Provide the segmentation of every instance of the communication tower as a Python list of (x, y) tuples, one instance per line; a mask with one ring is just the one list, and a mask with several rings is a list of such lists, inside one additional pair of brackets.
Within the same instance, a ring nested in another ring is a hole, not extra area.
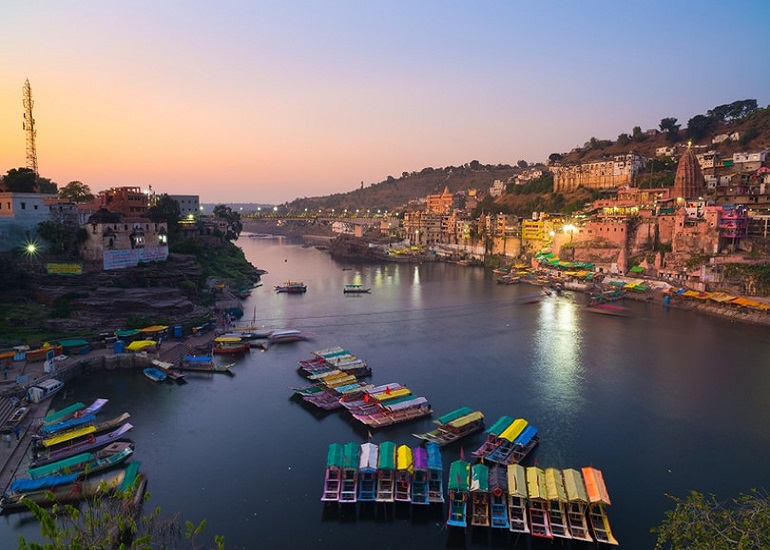
[(34, 171), (35, 175), (39, 175), (35, 141), (36, 136), (35, 123), (33, 116), (33, 110), (34, 102), (32, 98), (31, 87), (28, 79), (24, 83), (23, 92), (24, 120), (23, 125), (26, 135), (26, 167)]

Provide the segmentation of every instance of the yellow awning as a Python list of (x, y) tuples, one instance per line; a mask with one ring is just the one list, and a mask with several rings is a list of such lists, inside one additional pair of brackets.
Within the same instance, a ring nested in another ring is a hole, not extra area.
[(156, 345), (156, 342), (153, 340), (137, 340), (129, 343), (125, 348), (129, 351), (138, 351), (148, 347)]
[(165, 326), (155, 325), (156, 326), (151, 326), (140, 329), (140, 332), (146, 333), (150, 333), (159, 332), (166, 330), (169, 326)]

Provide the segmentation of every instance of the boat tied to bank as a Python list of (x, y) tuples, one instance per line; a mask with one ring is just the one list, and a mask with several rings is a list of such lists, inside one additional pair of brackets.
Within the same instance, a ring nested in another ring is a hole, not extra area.
[(462, 407), (441, 416), (433, 422), (439, 426), (437, 428), (428, 432), (420, 434), (413, 434), (413, 436), (426, 441), (433, 441), (442, 446), (446, 445), (469, 435), (484, 428), (484, 415), (479, 411), (475, 411), (468, 407)]

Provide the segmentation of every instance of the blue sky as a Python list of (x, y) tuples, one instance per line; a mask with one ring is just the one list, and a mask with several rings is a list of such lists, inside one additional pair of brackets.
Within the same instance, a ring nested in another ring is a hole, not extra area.
[(688, 119), (723, 103), (752, 98), (764, 107), (770, 102), (770, 65), (766, 46), (770, 1), (712, 2), (586, 2), (328, 1), (114, 2), (43, 0), (35, 2), (4, 2), (0, 12), (0, 173), (25, 164), (25, 138), (21, 127), (23, 82), (29, 77), (35, 101), (38, 160), (41, 174), (61, 184), (80, 179), (95, 191), (121, 185), (151, 186), (158, 192), (199, 194), (204, 202), (278, 202), (351, 190), (407, 171), (479, 161), (485, 163), (543, 162), (551, 152), (566, 152), (592, 138), (613, 139), (636, 126), (657, 128), (661, 118), (673, 116), (685, 127)]

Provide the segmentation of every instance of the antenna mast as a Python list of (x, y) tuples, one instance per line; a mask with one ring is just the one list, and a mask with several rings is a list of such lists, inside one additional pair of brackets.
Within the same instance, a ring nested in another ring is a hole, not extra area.
[(33, 110), (34, 102), (32, 98), (31, 87), (28, 79), (24, 83), (23, 92), (24, 120), (23, 125), (26, 135), (26, 167), (34, 171), (35, 175), (39, 176), (35, 140), (36, 136), (35, 123), (32, 112)]

